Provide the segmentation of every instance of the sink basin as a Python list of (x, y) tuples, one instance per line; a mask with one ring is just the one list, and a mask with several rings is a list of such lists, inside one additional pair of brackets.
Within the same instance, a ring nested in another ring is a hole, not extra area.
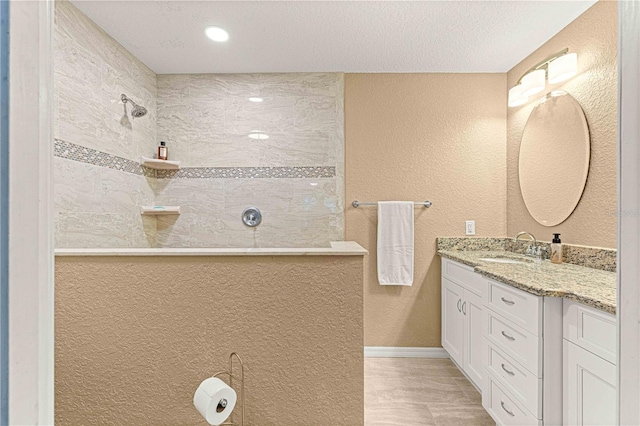
[(492, 257), (488, 257), (486, 258), (480, 258), (479, 260), (481, 261), (493, 263), (510, 264), (526, 264), (531, 262), (524, 260), (520, 260), (508, 258)]

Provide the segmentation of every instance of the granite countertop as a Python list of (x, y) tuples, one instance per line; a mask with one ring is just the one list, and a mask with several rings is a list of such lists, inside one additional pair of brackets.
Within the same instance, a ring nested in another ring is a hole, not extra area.
[[(576, 301), (595, 308), (614, 314), (616, 310), (616, 273), (572, 264), (565, 263), (558, 265), (546, 260), (536, 263), (534, 259), (508, 251), (492, 250), (438, 250), (440, 256), (474, 267), (475, 272), (487, 277), (538, 296), (561, 297)], [(525, 264), (503, 264), (484, 261), (480, 258), (499, 257), (525, 261)]]

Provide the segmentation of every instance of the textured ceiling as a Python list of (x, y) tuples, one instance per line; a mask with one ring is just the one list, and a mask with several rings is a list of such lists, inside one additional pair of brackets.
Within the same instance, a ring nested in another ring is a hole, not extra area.
[[(108, 1), (74, 0), (73, 3), (132, 53), (157, 73), (324, 72), (506, 72), (590, 7), (595, 1), (247, 1)], [(210, 25), (220, 26), (230, 33), (230, 40), (222, 45), (206, 39), (203, 29)]]

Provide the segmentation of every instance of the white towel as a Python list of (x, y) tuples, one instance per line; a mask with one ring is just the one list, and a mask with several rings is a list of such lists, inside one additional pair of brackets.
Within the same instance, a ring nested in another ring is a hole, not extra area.
[(378, 202), (377, 266), (378, 272), (378, 278), (380, 285), (398, 285), (411, 286), (413, 282), (414, 268), (414, 202), (404, 202), (388, 201), (390, 202)]

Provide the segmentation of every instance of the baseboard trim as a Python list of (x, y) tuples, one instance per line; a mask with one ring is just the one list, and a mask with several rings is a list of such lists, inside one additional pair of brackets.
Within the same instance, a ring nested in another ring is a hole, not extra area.
[(368, 347), (364, 346), (364, 357), (396, 357), (419, 358), (449, 358), (449, 355), (444, 348), (436, 347), (390, 347), (370, 346)]

